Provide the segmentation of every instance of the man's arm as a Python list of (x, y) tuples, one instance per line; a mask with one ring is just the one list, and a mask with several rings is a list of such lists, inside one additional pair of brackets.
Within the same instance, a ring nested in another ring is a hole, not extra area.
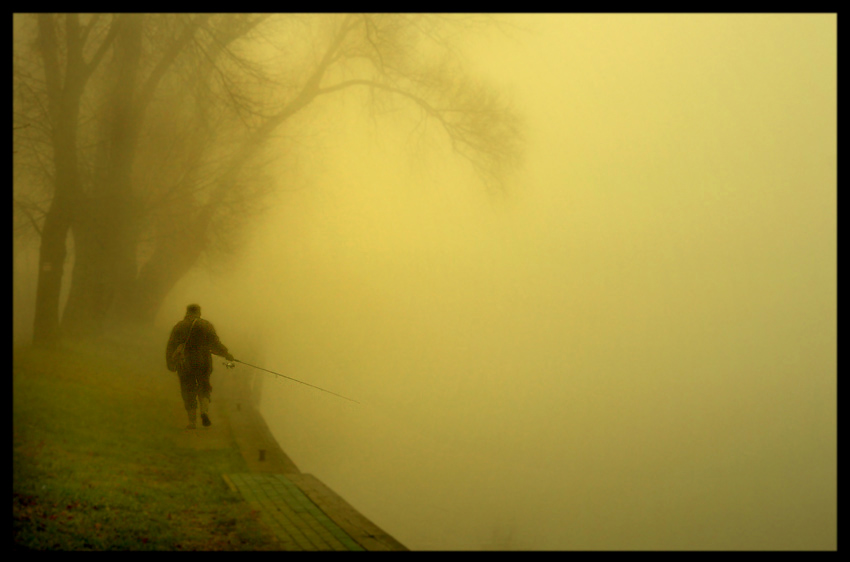
[(207, 340), (210, 351), (212, 353), (223, 357), (229, 361), (233, 361), (234, 357), (228, 350), (227, 347), (222, 344), (216, 332), (214, 327), (211, 323), (207, 323), (208, 328), (207, 335)]

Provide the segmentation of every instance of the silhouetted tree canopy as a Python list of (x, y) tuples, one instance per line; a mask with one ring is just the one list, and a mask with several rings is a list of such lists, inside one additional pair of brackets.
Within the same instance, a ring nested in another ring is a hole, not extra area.
[(347, 95), (375, 115), (407, 114), (416, 122), (436, 125), (433, 142), (443, 142), (474, 169), (488, 189), (502, 189), (507, 172), (518, 162), (521, 144), (519, 120), (499, 93), (477, 78), (456, 49), (456, 40), (488, 23), (486, 17), (395, 14), (292, 15), (244, 14), (19, 14), (14, 16), (13, 84), (14, 190), (15, 233), (33, 232), (41, 239), (34, 339), (45, 343), (56, 339), (60, 325), (59, 300), (69, 237), (73, 240), (74, 263), (68, 300), (60, 326), (70, 334), (98, 333), (111, 318), (149, 322), (174, 284), (205, 256), (237, 249), (243, 227), (265, 208), (267, 196), (281, 184), (265, 172), (278, 136), (293, 116), (331, 108)]

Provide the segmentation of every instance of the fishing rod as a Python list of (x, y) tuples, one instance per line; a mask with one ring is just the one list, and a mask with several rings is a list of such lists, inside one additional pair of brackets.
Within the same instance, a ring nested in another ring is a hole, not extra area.
[(241, 363), (247, 366), (273, 374), (305, 385), (353, 402), (359, 404), (359, 402), (350, 398), (341, 395), (314, 385), (299, 380), (270, 370), (262, 367), (256, 366), (234, 358), (232, 362), (225, 362), (224, 365), (229, 368), (234, 368), (233, 362)]

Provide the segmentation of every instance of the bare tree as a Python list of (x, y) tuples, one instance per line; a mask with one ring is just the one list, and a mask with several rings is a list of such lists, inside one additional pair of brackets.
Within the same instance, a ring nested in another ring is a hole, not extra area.
[[(45, 13), (37, 16), (37, 34), (34, 44), (41, 59), (43, 77), (38, 83), (33, 79), (26, 87), (41, 104), (43, 121), (39, 127), (48, 131), (50, 154), (41, 156), (50, 159), (53, 192), (51, 201), (43, 215), (40, 231), (41, 241), (33, 338), (35, 343), (50, 343), (57, 337), (59, 299), (66, 252), (66, 241), (80, 189), (80, 181), (77, 153), (81, 102), (86, 85), (117, 35), (114, 27), (104, 34), (95, 33), (101, 18), (93, 16), (84, 26), (76, 14), (65, 14), (62, 34), (64, 41), (60, 45), (60, 32), (57, 28), (57, 17)], [(86, 52), (91, 52), (87, 61)]]
[[(436, 16), (386, 15), (352, 15), (333, 18), (323, 16), (313, 23), (322, 24), (325, 35), (318, 55), (300, 66), (301, 74), (292, 79), (292, 71), (279, 80), (286, 95), (276, 109), (256, 102), (237, 106), (248, 123), (241, 145), (232, 151), (210, 185), (207, 199), (192, 212), (183, 215), (183, 234), (179, 241), (165, 237), (139, 275), (146, 281), (137, 286), (137, 310), (152, 315), (167, 292), (204, 251), (208, 251), (223, 222), (244, 213), (244, 207), (256, 200), (245, 196), (243, 175), (260, 154), (274, 133), (295, 115), (321, 103), (334, 103), (334, 96), (367, 92), (365, 99), (373, 107), (396, 106), (437, 124), (456, 153), (467, 160), (490, 187), (498, 188), (505, 176), (504, 171), (517, 163), (521, 145), (519, 120), (494, 91), (465, 73), (457, 61), (447, 57), (451, 46), (439, 31), (453, 27), (469, 28), (470, 22)], [(272, 81), (268, 73), (262, 81)]]
[[(151, 319), (174, 284), (203, 257), (233, 241), (249, 216), (260, 211), (274, 183), (262, 177), (271, 142), (293, 116), (332, 105), (345, 96), (362, 101), (366, 110), (395, 109), (413, 116), (415, 122), (437, 124), (441, 139), (472, 166), (489, 187), (499, 187), (505, 169), (517, 162), (521, 144), (518, 119), (496, 92), (474, 79), (453, 49), (452, 37), (477, 26), (477, 17), (393, 14), (293, 15), (92, 15), (81, 28), (79, 16), (38, 15), (40, 64), (47, 80), (26, 82), (51, 109), (43, 113), (53, 132), (53, 153), (48, 158), (53, 190), (50, 208), (42, 219), (33, 214), (33, 224), (40, 224), (43, 263), (62, 263), (68, 230), (74, 232), (75, 268), (62, 326), (70, 333), (97, 331), (110, 314), (139, 321)], [(55, 331), (58, 300), (39, 294), (43, 325)], [(63, 272), (42, 268), (42, 274), (53, 288)], [(80, 151), (75, 142), (85, 122), (87, 149)], [(97, 88), (85, 89), (98, 65)], [(57, 39), (59, 27), (67, 38), (63, 48)]]
[(94, 156), (95, 166), (91, 177), (90, 188), (79, 204), (80, 212), (73, 225), (76, 252), (74, 274), (62, 323), (64, 332), (82, 334), (99, 331), (122, 289), (133, 282), (137, 273), (136, 239), (142, 217), (138, 213), (135, 175), (141, 135), (146, 122), (148, 110), (160, 86), (179, 58), (211, 19), (210, 15), (177, 18), (175, 26), (163, 25), (162, 17), (140, 14), (118, 16), (115, 21), (121, 32), (114, 42), (110, 71), (104, 74), (98, 119), (100, 126), (100, 145)]

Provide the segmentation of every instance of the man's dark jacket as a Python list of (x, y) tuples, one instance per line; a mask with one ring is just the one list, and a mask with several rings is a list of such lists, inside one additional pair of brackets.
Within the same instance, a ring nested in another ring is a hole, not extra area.
[(212, 324), (196, 315), (187, 315), (184, 319), (177, 323), (172, 330), (166, 349), (166, 358), (167, 368), (173, 372), (178, 370), (173, 358), (174, 352), (179, 345), (185, 342), (186, 371), (190, 372), (196, 375), (209, 375), (212, 370), (212, 353), (232, 359), (227, 348), (221, 343)]

